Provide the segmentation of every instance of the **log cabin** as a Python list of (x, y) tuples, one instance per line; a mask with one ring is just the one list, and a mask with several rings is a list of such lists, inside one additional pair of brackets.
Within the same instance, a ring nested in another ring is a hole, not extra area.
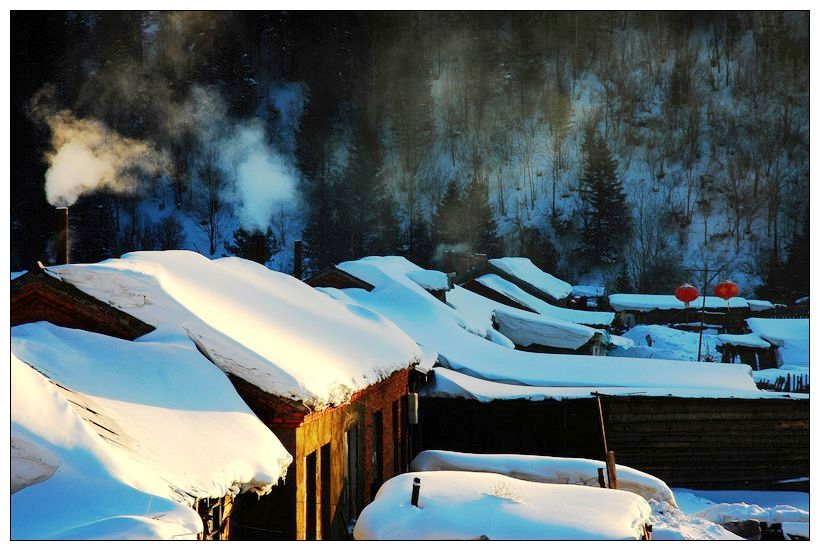
[(572, 295), (572, 286), (537, 268), (529, 259), (509, 257), (508, 258), (490, 259), (457, 276), (454, 282), (476, 293), (483, 293), (483, 286), (477, 282), (481, 277), (490, 274), (497, 276), (510, 282), (531, 295), (547, 303), (558, 306), (567, 306)]

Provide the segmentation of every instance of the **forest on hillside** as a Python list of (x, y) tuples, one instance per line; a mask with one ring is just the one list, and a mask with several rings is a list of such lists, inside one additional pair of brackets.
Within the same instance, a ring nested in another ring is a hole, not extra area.
[(265, 235), (262, 261), (275, 269), (292, 270), (292, 241), (304, 240), (308, 271), (367, 255), (399, 254), (430, 268), (440, 264), (444, 250), (530, 257), (541, 267), (571, 282), (605, 284), (609, 291), (668, 292), (705, 264), (740, 282), (742, 295), (789, 301), (809, 294), (809, 12), (310, 12), (13, 12), (11, 19), (11, 207), (12, 271), (49, 256), (55, 205), (71, 205), (72, 262), (98, 261), (134, 250), (190, 248), (208, 256), (260, 256), (251, 236)]

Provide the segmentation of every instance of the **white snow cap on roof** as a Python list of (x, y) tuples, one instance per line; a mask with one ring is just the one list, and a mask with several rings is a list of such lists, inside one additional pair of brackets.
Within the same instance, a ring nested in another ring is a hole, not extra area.
[(599, 326), (606, 326), (611, 325), (615, 313), (578, 310), (560, 307), (548, 303), (528, 293), (513, 283), (495, 274), (486, 274), (476, 279), (477, 282), (517, 303), (527, 307), (541, 314), (569, 322)]
[[(521, 480), (494, 473), (442, 471), (402, 474), (385, 482), (378, 492), (374, 501), (363, 510), (355, 526), (354, 537), (359, 540), (472, 540), (483, 538), (494, 540), (594, 539), (615, 540), (639, 539), (652, 511), (645, 499), (630, 492), (571, 485), (546, 484)], [(421, 479), (419, 509), (409, 504), (414, 477)]]
[(809, 369), (809, 319), (786, 319), (748, 318), (747, 323), (751, 330), (758, 334), (765, 340), (778, 347), (779, 364), (781, 367), (794, 366), (799, 369)]
[(529, 258), (515, 257), (506, 257), (504, 258), (494, 259), (488, 260), (492, 265), (501, 270), (530, 284), (558, 300), (565, 298), (571, 294), (573, 286), (543, 271), (534, 265)]
[(717, 389), (758, 392), (747, 365), (738, 364), (704, 363), (573, 355), (528, 353), (498, 345), (467, 330), (469, 325), (457, 310), (437, 300), (406, 277), (406, 272), (419, 269), (403, 257), (368, 257), (357, 261), (344, 262), (337, 267), (375, 286), (369, 293), (361, 289), (347, 289), (343, 292), (358, 304), (390, 318), (425, 349), (437, 352), (440, 363), (446, 367), (487, 380), (524, 385), (545, 386), (659, 387), (664, 388)]
[(769, 301), (763, 300), (759, 300), (747, 299), (747, 302), (752, 312), (759, 311), (763, 311), (768, 310), (774, 308), (774, 305)]
[(717, 339), (722, 343), (734, 346), (765, 349), (766, 348), (770, 348), (770, 343), (764, 340), (756, 333), (749, 334), (738, 335), (730, 334), (723, 334), (717, 335)]
[[(613, 310), (618, 311), (628, 310), (643, 311), (678, 309), (685, 309), (686, 305), (673, 295), (629, 294), (611, 294), (608, 300)], [(750, 306), (745, 298), (733, 297), (728, 302), (720, 297), (706, 296), (706, 309), (715, 309), (740, 308), (746, 308)], [(688, 305), (690, 309), (697, 309), (701, 307), (704, 298), (700, 297)]]
[[(272, 432), (252, 413), (219, 369), (206, 360), (187, 339), (134, 342), (40, 322), (12, 328), (12, 437), (23, 450), (12, 463), (12, 478), (18, 480), (18, 491), (12, 495), (12, 536), (19, 539), (86, 538), (166, 538), (179, 535), (191, 537), (202, 530), (201, 520), (190, 507), (194, 498), (217, 497), (250, 489), (265, 493), (284, 476), (292, 458)], [(31, 468), (42, 462), (45, 468)]]
[(340, 302), (288, 275), (272, 271), (257, 263), (237, 258), (211, 260), (191, 251), (132, 252), (120, 258), (91, 265), (72, 265), (59, 269), (63, 278), (84, 291), (158, 328), (159, 333), (189, 334), (201, 344), (220, 367), (269, 393), (304, 402), (314, 407), (343, 403), (352, 394), (420, 360), (421, 351), (395, 324), (372, 311), (354, 304)]
[(600, 286), (580, 285), (575, 285), (572, 287), (574, 296), (587, 297), (601, 297), (605, 296), (605, 288)]
[(447, 291), (450, 287), (450, 283), (446, 274), (440, 271), (423, 269), (425, 270), (417, 270), (406, 273), (407, 277), (418, 284), (423, 288), (429, 291)]
[[(412, 462), (410, 471), (454, 471), (491, 472), (534, 482), (581, 485), (599, 487), (597, 473), (599, 468), (606, 468), (605, 462), (590, 459), (511, 454), (481, 454), (436, 450), (426, 450), (419, 453)], [(643, 472), (629, 467), (617, 465), (617, 475), (619, 489), (637, 494), (648, 500), (653, 499), (667, 502), (676, 507), (675, 499), (671, 489), (662, 480)]]

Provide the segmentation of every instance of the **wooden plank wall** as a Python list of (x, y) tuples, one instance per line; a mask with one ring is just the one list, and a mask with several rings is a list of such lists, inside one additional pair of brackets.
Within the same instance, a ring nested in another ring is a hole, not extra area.
[[(699, 488), (777, 488), (777, 481), (796, 479), (809, 476), (809, 400), (761, 399), (705, 399), (637, 397), (602, 397), (609, 448), (615, 451), (618, 463), (628, 465), (650, 473), (664, 480), (671, 486)], [(801, 484), (791, 484), (793, 490)]]

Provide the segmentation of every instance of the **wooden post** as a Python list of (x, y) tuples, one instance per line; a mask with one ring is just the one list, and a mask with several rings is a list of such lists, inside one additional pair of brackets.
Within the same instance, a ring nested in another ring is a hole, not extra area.
[(411, 506), (418, 508), (420, 488), (420, 484), (421, 482), (419, 477), (415, 477), (413, 482), (411, 498)]
[(602, 489), (607, 487), (605, 478), (604, 477), (604, 468), (599, 468), (597, 469), (598, 475), (598, 481), (599, 485)]
[(596, 397), (598, 411), (599, 417), (599, 424), (602, 438), (605, 460), (608, 456), (608, 449), (606, 437), (604, 419), (602, 409), (602, 405), (599, 393), (594, 393)]
[(607, 454), (607, 458), (606, 463), (607, 469), (608, 487), (611, 489), (618, 489), (618, 485), (616, 469), (615, 455), (613, 451), (609, 451)]

